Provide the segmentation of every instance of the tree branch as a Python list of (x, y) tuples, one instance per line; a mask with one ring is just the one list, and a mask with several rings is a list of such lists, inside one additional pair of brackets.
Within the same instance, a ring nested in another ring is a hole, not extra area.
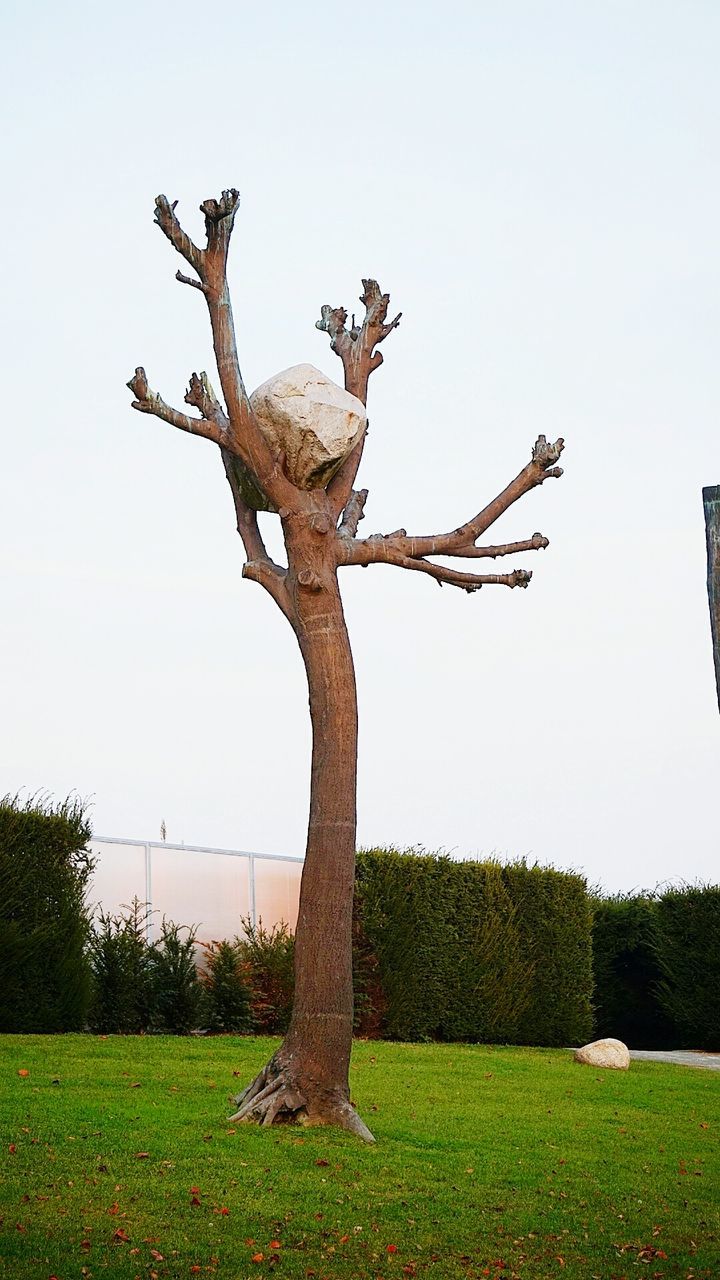
[[(421, 557), (414, 557), (403, 554), (395, 549), (387, 540), (378, 538), (378, 554), (370, 559), (359, 559), (352, 556), (341, 559), (340, 564), (354, 564), (384, 563), (405, 569), (422, 572), (432, 577), (441, 584), (453, 585), (472, 593), (485, 585), (503, 585), (513, 588), (518, 587), (527, 588), (533, 573), (526, 570), (516, 570), (508, 574), (493, 574), (483, 575), (464, 572), (430, 562)], [(352, 552), (353, 544), (347, 549)]]
[(224, 447), (221, 451), (227, 479), (230, 486), (236, 511), (237, 529), (243, 543), (247, 559), (242, 571), (243, 576), (259, 583), (269, 592), (290, 622), (294, 625), (294, 612), (290, 595), (287, 589), (287, 571), (272, 560), (268, 553), (259, 528), (257, 512), (248, 506), (243, 497), (234, 465), (234, 455)]
[[(158, 394), (149, 388), (145, 371), (142, 367), (138, 367), (133, 378), (126, 384), (135, 396), (131, 407), (141, 412), (151, 414), (186, 432), (206, 438), (221, 446), (226, 443), (227, 435), (225, 426), (216, 418), (194, 418), (167, 405)], [(196, 403), (186, 395), (186, 402)]]
[(364, 517), (364, 508), (368, 495), (368, 489), (356, 491), (353, 490), (343, 512), (343, 518), (338, 531), (341, 536), (351, 538), (355, 537), (359, 523)]
[(197, 408), (205, 419), (216, 422), (227, 433), (230, 425), (229, 421), (220, 402), (217, 397), (206, 373), (204, 371), (198, 376), (194, 371), (191, 377), (189, 386), (184, 398), (186, 403), (192, 405)]
[(321, 318), (316, 323), (316, 328), (327, 332), (330, 337), (332, 350), (338, 354), (343, 364), (346, 389), (366, 404), (369, 374), (383, 362), (383, 355), (374, 349), (400, 324), (401, 312), (390, 323), (386, 322), (390, 296), (381, 292), (378, 283), (371, 279), (363, 279), (363, 294), (359, 297), (365, 308), (365, 316), (361, 325), (357, 326), (353, 315), (350, 329), (346, 329), (347, 313), (344, 308), (331, 308), (328, 304), (321, 307)]
[[(360, 298), (365, 308), (365, 316), (361, 325), (357, 326), (353, 315), (350, 329), (346, 329), (347, 313), (344, 308), (331, 308), (328, 304), (321, 307), (321, 317), (315, 327), (329, 333), (331, 347), (341, 359), (344, 368), (345, 388), (366, 404), (369, 375), (383, 362), (383, 354), (374, 349), (400, 324), (401, 312), (389, 324), (386, 319), (389, 303), (389, 294), (382, 294), (376, 280), (363, 279), (363, 293)], [(342, 512), (348, 501), (360, 463), (364, 446), (365, 433), (328, 486), (328, 492), (338, 516)]]
[(239, 203), (239, 194), (234, 188), (223, 191), (219, 200), (207, 199), (199, 206), (205, 218), (207, 245), (201, 250), (183, 230), (175, 212), (177, 202), (171, 203), (164, 194), (156, 197), (155, 220), (171, 243), (199, 275), (197, 281), (178, 271), (176, 279), (200, 290), (205, 296), (210, 316), (217, 366), (226, 407), (224, 445), (242, 461), (269, 504), (277, 508), (297, 500), (297, 491), (284, 474), (281, 461), (264, 437), (252, 412), (240, 370), (232, 310), (227, 279), (227, 262), (230, 240)]
[(202, 278), (204, 253), (192, 240), (182, 228), (175, 214), (177, 200), (171, 203), (166, 196), (161, 194), (156, 197), (154, 218), (157, 224), (176, 249)]
[(469, 545), (458, 549), (451, 554), (460, 558), (495, 558), (522, 552), (547, 548), (550, 540), (539, 533), (534, 533), (531, 538), (515, 542), (504, 544), (484, 546)]
[[(375, 552), (380, 544), (388, 545), (400, 554), (411, 557), (433, 556), (476, 557), (509, 554), (514, 550), (534, 550), (548, 544), (540, 535), (534, 535), (528, 544), (506, 544), (508, 550), (475, 547), (474, 543), (498, 518), (526, 493), (543, 483), (548, 478), (559, 478), (563, 473), (561, 468), (555, 465), (564, 447), (564, 442), (561, 438), (550, 444), (542, 434), (533, 447), (531, 460), (518, 475), (499, 495), (468, 522), (447, 533), (427, 536), (408, 536), (403, 529), (388, 535), (378, 535), (363, 541), (355, 542), (357, 547), (369, 545)], [(385, 559), (385, 554), (370, 554), (368, 558), (354, 559), (353, 563), (367, 563)]]

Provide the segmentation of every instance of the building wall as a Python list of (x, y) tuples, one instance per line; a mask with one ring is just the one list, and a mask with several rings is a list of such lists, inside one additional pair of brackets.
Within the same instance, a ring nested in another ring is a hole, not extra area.
[(143, 842), (105, 837), (93, 839), (90, 846), (96, 865), (89, 893), (90, 902), (107, 913), (116, 914), (135, 897), (150, 907), (149, 937), (157, 936), (158, 924), (164, 916), (178, 924), (196, 926), (198, 941), (205, 942), (242, 934), (242, 918), (249, 918), (268, 927), (283, 921), (295, 930), (303, 859), (282, 856), (154, 842)]

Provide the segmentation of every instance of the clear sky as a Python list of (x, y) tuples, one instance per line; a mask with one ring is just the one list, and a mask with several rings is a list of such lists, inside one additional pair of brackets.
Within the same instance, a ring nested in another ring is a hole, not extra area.
[(709, 634), (701, 486), (720, 482), (718, 347), (720, 312), (720, 7), (711, 0), (490, 0), (340, 5), (309, 3), (26, 3), (8, 7), (3, 28), (3, 442), (0, 466), (0, 561), (2, 567), (0, 791), (39, 790), (90, 797), (98, 834), (157, 839), (164, 818), (169, 840), (295, 854), (303, 852), (309, 773), (307, 693), (293, 634), (267, 595), (241, 578), (242, 552), (216, 447), (132, 411), (124, 383), (141, 362), (166, 400), (180, 404), (190, 371), (213, 366), (203, 298), (173, 281), (180, 262), (151, 220), (157, 192), (176, 198), (188, 228), (200, 235), (199, 201), (231, 185), (242, 192), (230, 268), (242, 365), (250, 389), (284, 367), (309, 360), (339, 382), (342, 368), (314, 324), (322, 302), (353, 307), (363, 274), (376, 276), (404, 317), (370, 386), (371, 430), (360, 479), (371, 490), (362, 531), (441, 532), (469, 517), (523, 466), (538, 432), (566, 437), (565, 476), (528, 496), (493, 531), (503, 541), (543, 532), (552, 546), (515, 562), (535, 571), (528, 591), (487, 588), (472, 596), (392, 568), (346, 569), (342, 580), (360, 693), (359, 841), (528, 858), (579, 869), (611, 891), (678, 878), (719, 880), (720, 727)]

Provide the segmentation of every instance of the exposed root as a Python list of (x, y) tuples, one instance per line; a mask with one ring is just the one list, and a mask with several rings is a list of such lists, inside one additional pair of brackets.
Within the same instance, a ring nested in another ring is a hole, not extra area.
[(296, 1123), (304, 1125), (332, 1125), (343, 1128), (370, 1143), (376, 1140), (350, 1103), (340, 1092), (314, 1087), (311, 1081), (300, 1082), (287, 1067), (272, 1059), (244, 1091), (235, 1098), (237, 1109), (229, 1119), (229, 1123), (256, 1123), (266, 1128), (275, 1123)]

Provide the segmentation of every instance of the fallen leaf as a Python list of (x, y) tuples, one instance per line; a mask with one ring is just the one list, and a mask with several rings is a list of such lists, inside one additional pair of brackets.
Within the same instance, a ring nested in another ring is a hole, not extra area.
[(164, 1255), (154, 1248), (150, 1250), (150, 1255), (155, 1261), (159, 1262), (164, 1260)]
[(196, 1206), (201, 1205), (201, 1201), (199, 1197), (193, 1194), (190, 1201), (191, 1205)]
[(9, 1153), (11, 1154), (15, 1154), (16, 1152), (16, 1144), (14, 1143), (10, 1143), (8, 1149)]
[(136, 1159), (146, 1159), (150, 1158), (150, 1152), (138, 1152), (134, 1154)]
[(386, 1248), (387, 1253), (392, 1254), (397, 1253), (397, 1246), (393, 1244), (389, 1244)]
[(141, 1086), (140, 1082), (134, 1082), (129, 1086), (132, 1088), (137, 1088), (141, 1087)]
[(315, 1160), (315, 1165), (321, 1167), (329, 1167), (329, 1161), (324, 1158), (319, 1158)]
[(25, 1069), (19, 1069), (17, 1073), (19, 1077), (25, 1078), (29, 1076), (29, 1070)]
[(114, 1233), (112, 1239), (121, 1242), (128, 1242), (130, 1238), (127, 1233), (123, 1228), (118, 1228)]
[(252, 1255), (251, 1260), (254, 1263), (260, 1263), (264, 1261), (264, 1253), (260, 1252)]
[(275, 1250), (281, 1248), (281, 1242), (278, 1240), (272, 1240), (269, 1245), (269, 1249)]

